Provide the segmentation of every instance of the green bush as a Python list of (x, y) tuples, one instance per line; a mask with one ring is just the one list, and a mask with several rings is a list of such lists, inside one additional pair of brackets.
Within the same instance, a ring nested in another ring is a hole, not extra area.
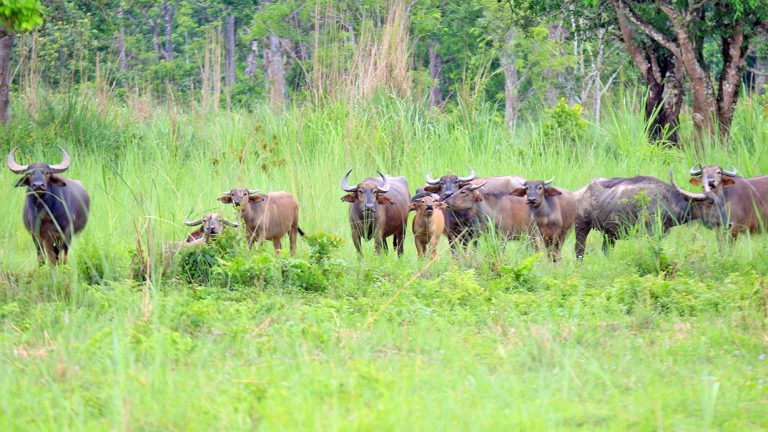
[(545, 110), (546, 119), (542, 126), (543, 137), (547, 140), (554, 140), (560, 138), (572, 142), (577, 142), (583, 138), (587, 128), (588, 122), (582, 118), (584, 109), (578, 102), (570, 107), (562, 97), (554, 108)]

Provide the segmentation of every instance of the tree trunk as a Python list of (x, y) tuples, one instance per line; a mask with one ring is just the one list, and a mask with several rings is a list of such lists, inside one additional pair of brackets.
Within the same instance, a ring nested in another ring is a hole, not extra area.
[(4, 124), (8, 124), (10, 120), (10, 69), (14, 35), (6, 33), (4, 29), (0, 29), (0, 121)]
[(441, 56), (437, 51), (437, 42), (430, 42), (428, 50), (429, 52), (429, 75), (431, 82), (429, 96), (429, 106), (432, 108), (441, 108), (443, 104), (443, 96), (441, 82), (442, 60)]
[(513, 30), (510, 30), (499, 56), (504, 75), (505, 113), (505, 123), (510, 132), (514, 129), (519, 112), (519, 72), (516, 64), (511, 45), (514, 40), (515, 34)]
[(151, 19), (150, 23), (152, 27), (152, 34), (153, 48), (157, 55), (159, 60), (164, 60), (164, 55), (163, 50), (161, 46), (159, 37), (160, 29), (159, 23), (157, 19)]
[[(547, 82), (547, 88), (545, 92), (545, 98), (546, 104), (550, 107), (557, 105), (562, 88), (566, 87), (564, 74), (560, 72), (556, 72), (549, 69), (545, 69), (543, 75)], [(566, 35), (567, 31), (563, 25), (557, 24), (551, 24), (549, 28), (548, 38), (558, 47), (561, 47)]]
[(740, 87), (742, 67), (744, 51), (744, 39), (743, 26), (738, 24), (731, 35), (727, 37), (722, 37), (722, 42), (723, 68), (720, 75), (718, 86), (717, 109), (721, 135), (727, 136), (729, 132), (738, 97), (738, 92)]
[(125, 28), (123, 20), (123, 15), (124, 11), (122, 1), (118, 4), (117, 13), (117, 18), (119, 22), (119, 27), (117, 41), (118, 63), (119, 71), (124, 73), (127, 69), (126, 49), (125, 42)]
[(164, 24), (165, 40), (163, 52), (164, 59), (167, 61), (173, 61), (173, 43), (172, 39), (173, 21), (175, 13), (175, 7), (170, 5), (168, 0), (163, 0), (162, 9)]
[(230, 14), (226, 17), (225, 34), (225, 87), (231, 87), (235, 81), (235, 14)]
[(255, 76), (256, 68), (256, 61), (258, 54), (258, 43), (257, 39), (253, 39), (250, 43), (250, 50), (246, 59), (246, 64), (245, 75), (250, 78), (252, 78)]
[(266, 76), (267, 92), (270, 103), (273, 107), (283, 107), (287, 98), (287, 93), (284, 68), (283, 65), (284, 60), (282, 50), (282, 43), (278, 36), (272, 34), (268, 36), (269, 47), (264, 50), (264, 59), (266, 71)]
[(768, 85), (768, 56), (757, 53), (755, 56), (755, 60), (754, 69), (757, 73), (754, 74), (753, 83), (755, 91), (758, 96), (765, 94), (766, 90), (766, 85)]

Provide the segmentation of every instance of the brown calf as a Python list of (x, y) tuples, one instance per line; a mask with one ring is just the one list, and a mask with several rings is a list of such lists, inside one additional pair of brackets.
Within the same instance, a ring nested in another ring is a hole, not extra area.
[(414, 235), (416, 249), (420, 257), (424, 257), (428, 249), (430, 250), (433, 258), (437, 256), (437, 248), (442, 234), (444, 230), (445, 222), (444, 214), (442, 210), (447, 205), (442, 202), (438, 202), (438, 196), (433, 194), (415, 200), (410, 203), (409, 209), (417, 211), (412, 223), (412, 231)]

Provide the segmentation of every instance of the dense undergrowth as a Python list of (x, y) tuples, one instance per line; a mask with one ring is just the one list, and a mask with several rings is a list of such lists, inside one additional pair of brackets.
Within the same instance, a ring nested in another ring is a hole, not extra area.
[[(2, 429), (140, 429), (230, 430), (249, 429), (604, 429), (763, 430), (768, 423), (768, 242), (762, 234), (719, 246), (714, 232), (697, 225), (676, 228), (663, 240), (646, 236), (620, 242), (611, 256), (602, 255), (599, 236), (591, 236), (585, 262), (576, 263), (570, 235), (560, 263), (550, 263), (523, 240), (502, 244), (489, 237), (481, 240), (477, 252), (453, 258), (443, 242), (440, 258), (428, 268), (417, 257), (409, 234), (405, 257), (375, 256), (369, 244), (362, 260), (353, 251), (338, 179), (350, 167), (356, 180), (379, 170), (406, 175), (413, 191), (427, 173), (462, 172), (468, 163), (481, 175), (519, 174), (532, 179), (556, 176), (556, 185), (576, 190), (595, 176), (654, 175), (664, 179), (671, 164), (681, 185), (694, 161), (736, 166), (746, 176), (768, 172), (768, 127), (758, 100), (741, 100), (729, 145), (673, 148), (646, 143), (636, 98), (617, 99), (599, 126), (535, 117), (510, 134), (493, 108), (458, 106), (438, 113), (382, 96), (358, 105), (302, 106), (275, 113), (265, 108), (250, 112), (199, 114), (179, 107), (111, 101), (102, 105), (78, 95), (52, 96), (36, 119), (19, 112), (12, 126), (0, 132), (2, 153), (19, 144), (23, 161), (59, 158), (54, 145), (64, 146), (74, 157), (68, 176), (82, 180), (91, 193), (94, 208), (86, 231), (77, 238), (69, 265), (54, 269), (36, 267), (33, 246), (21, 222), (22, 191), (12, 189), (14, 175), (3, 169), (0, 179), (6, 201), (0, 216), (0, 420)], [(185, 217), (215, 210), (234, 219), (233, 210), (215, 201), (220, 192), (238, 186), (294, 193), (301, 206), (300, 226), (308, 233), (295, 257), (274, 255), (270, 246), (248, 250), (233, 230), (213, 245), (185, 249), (170, 263), (164, 261), (163, 248), (186, 235)], [(685, 143), (691, 130), (681, 131)]]

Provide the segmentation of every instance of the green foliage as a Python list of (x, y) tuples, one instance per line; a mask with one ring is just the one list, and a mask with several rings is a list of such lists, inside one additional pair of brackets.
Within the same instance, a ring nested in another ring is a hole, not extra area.
[(281, 277), (280, 264), (273, 254), (266, 252), (260, 252), (252, 255), (248, 254), (240, 254), (227, 259), (218, 258), (211, 270), (212, 276), (210, 283), (215, 286), (224, 287), (251, 287), (263, 289), (263, 288), (277, 285), (282, 282)]
[(565, 98), (561, 98), (555, 107), (545, 110), (546, 120), (542, 125), (543, 138), (548, 141), (558, 138), (574, 143), (578, 143), (582, 140), (588, 125), (587, 121), (583, 119), (583, 107), (577, 103), (569, 106), (565, 100)]
[(43, 8), (39, 0), (3, 0), (0, 4), (0, 22), (6, 31), (10, 31), (15, 32), (32, 30), (42, 25), (43, 20), (42, 16)]
[(328, 233), (318, 232), (318, 233), (306, 235), (304, 238), (310, 248), (310, 259), (315, 263), (323, 267), (330, 265), (333, 258), (332, 256), (339, 248), (345, 244), (345, 241), (341, 238), (333, 234)]

